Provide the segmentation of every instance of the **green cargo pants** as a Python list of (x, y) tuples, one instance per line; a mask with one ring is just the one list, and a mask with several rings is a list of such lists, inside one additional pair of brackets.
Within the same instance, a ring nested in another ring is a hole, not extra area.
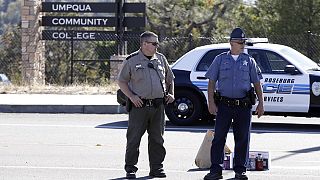
[(127, 172), (134, 171), (136, 172), (139, 169), (135, 166), (138, 162), (139, 152), (139, 148), (142, 137), (146, 130), (148, 133), (148, 151), (149, 157), (150, 171), (159, 169), (163, 167), (163, 163), (166, 153), (166, 151), (163, 145), (164, 141), (163, 137), (165, 125), (164, 107), (163, 103), (157, 107), (152, 106), (148, 106), (140, 108), (133, 107), (129, 113), (129, 119), (127, 133), (127, 141), (125, 159), (125, 169)]

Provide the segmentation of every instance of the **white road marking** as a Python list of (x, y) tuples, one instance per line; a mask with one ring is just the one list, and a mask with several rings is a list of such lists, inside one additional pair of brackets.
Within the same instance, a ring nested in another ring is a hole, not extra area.
[[(101, 128), (120, 129), (127, 129), (127, 126), (118, 126), (98, 125), (65, 125), (45, 124), (0, 124), (0, 126), (13, 126), (32, 127), (61, 127), (72, 128), (70, 127), (79, 128)], [(318, 131), (312, 132), (313, 131), (308, 132), (304, 131), (294, 131), (274, 130), (252, 130), (251, 133), (275, 133), (279, 132), (284, 133), (289, 133), (296, 132), (294, 133), (312, 134), (316, 134), (320, 133)], [(213, 130), (215, 129), (206, 127), (202, 128), (196, 128), (186, 127), (188, 128), (182, 127), (166, 127), (165, 130), (170, 131), (194, 131), (198, 132), (201, 131), (206, 132), (208, 129)], [(233, 130), (229, 131), (232, 132), (232, 131)]]
[[(95, 170), (114, 171), (123, 171), (123, 169), (121, 168), (107, 168), (81, 167), (64, 167), (52, 166), (54, 167), (47, 166), (49, 167), (43, 166), (5, 166), (1, 165), (0, 168), (9, 169), (52, 169), (71, 170)], [(319, 170), (320, 168), (320, 166), (272, 166), (271, 171), (272, 169), (276, 169), (297, 170)], [(198, 172), (206, 171), (207, 170), (198, 171), (178, 170), (174, 170), (166, 169), (166, 171), (171, 172), (183, 173)], [(148, 172), (150, 170), (146, 169), (139, 169), (139, 171), (144, 171)], [(253, 173), (257, 172), (259, 171), (256, 171), (249, 171), (247, 172)], [(271, 170), (267, 171), (260, 171), (258, 172), (268, 172)]]

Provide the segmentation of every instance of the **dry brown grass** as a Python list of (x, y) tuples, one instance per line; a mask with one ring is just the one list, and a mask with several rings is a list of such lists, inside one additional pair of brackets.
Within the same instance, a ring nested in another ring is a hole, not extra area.
[(104, 86), (96, 86), (82, 85), (60, 86), (49, 85), (39, 86), (17, 86), (12, 84), (8, 85), (0, 85), (0, 94), (85, 94), (89, 95), (106, 94), (116, 94), (116, 90), (118, 89), (118, 85), (114, 82)]

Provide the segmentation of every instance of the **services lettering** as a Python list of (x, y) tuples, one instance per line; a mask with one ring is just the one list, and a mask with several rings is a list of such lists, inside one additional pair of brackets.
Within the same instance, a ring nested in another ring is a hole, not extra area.
[(264, 96), (264, 101), (267, 102), (283, 102), (283, 97), (276, 97)]

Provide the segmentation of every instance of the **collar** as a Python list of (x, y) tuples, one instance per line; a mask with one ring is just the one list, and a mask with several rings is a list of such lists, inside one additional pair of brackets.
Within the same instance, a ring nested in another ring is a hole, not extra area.
[[(138, 54), (140, 57), (149, 61), (149, 60), (143, 53), (141, 49), (139, 49), (139, 53)], [(151, 58), (150, 61), (152, 60), (156, 60), (159, 58), (156, 56), (156, 52)]]
[[(227, 53), (227, 55), (232, 56), (230, 49)], [(244, 54), (243, 52), (239, 54), (239, 58), (243, 56), (245, 53)]]

